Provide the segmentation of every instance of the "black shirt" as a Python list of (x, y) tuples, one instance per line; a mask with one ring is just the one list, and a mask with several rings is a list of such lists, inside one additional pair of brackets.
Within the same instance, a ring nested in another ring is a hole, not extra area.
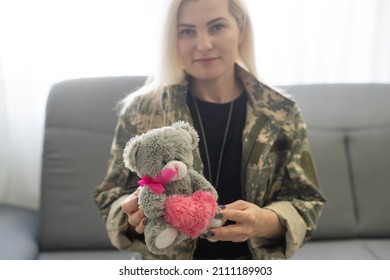
[[(242, 134), (246, 118), (247, 95), (244, 91), (234, 102), (232, 114), (223, 154), (220, 170), (219, 182), (217, 188), (219, 198), (218, 203), (224, 205), (243, 198), (241, 183)], [(216, 181), (217, 170), (231, 103), (221, 104), (209, 103), (195, 98), (197, 103), (205, 133), (211, 166), (212, 180), (209, 178), (208, 165), (205, 149), (205, 145), (193, 98), (192, 98), (190, 91), (187, 95), (187, 101), (194, 123), (194, 127), (198, 132), (200, 139), (199, 147), (202, 160), (204, 164), (204, 176), (214, 185)], [(247, 242), (216, 242), (212, 243), (204, 239), (198, 239), (197, 246), (193, 259), (233, 259), (244, 256), (250, 255)]]

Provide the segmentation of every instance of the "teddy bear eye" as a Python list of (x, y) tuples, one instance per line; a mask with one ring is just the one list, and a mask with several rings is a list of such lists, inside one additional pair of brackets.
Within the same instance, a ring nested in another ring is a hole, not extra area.
[(180, 161), (181, 161), (181, 158), (177, 156), (173, 158), (175, 159), (173, 160)]
[(165, 165), (168, 163), (166, 160), (162, 160), (162, 164)]

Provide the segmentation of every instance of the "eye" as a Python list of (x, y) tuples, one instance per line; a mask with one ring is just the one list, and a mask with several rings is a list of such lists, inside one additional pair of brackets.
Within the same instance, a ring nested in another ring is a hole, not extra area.
[(213, 24), (209, 29), (210, 33), (216, 33), (220, 31), (225, 28), (225, 25), (221, 23), (215, 23), (217, 24)]
[(175, 159), (173, 160), (180, 161), (182, 160), (181, 157), (177, 156), (173, 158)]
[(162, 164), (165, 165), (168, 163), (166, 160), (162, 160)]
[(182, 37), (192, 37), (196, 35), (196, 31), (194, 29), (190, 28), (181, 28), (183, 29), (179, 29), (179, 36)]

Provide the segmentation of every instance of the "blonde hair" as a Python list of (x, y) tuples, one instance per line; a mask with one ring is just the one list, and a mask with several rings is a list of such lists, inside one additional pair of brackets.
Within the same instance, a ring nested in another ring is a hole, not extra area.
[[(162, 93), (165, 92), (169, 95), (171, 85), (184, 83), (186, 74), (179, 61), (177, 53), (177, 17), (179, 9), (182, 3), (190, 0), (169, 0), (165, 17), (165, 21), (162, 25), (162, 31), (159, 44), (159, 54), (154, 64), (154, 70), (148, 77), (144, 85), (121, 101), (122, 108), (126, 108), (135, 96), (141, 95), (147, 93), (154, 93), (149, 101), (161, 101)], [(257, 77), (255, 62), (254, 41), (252, 25), (246, 5), (244, 0), (228, 0), (230, 12), (236, 20), (241, 32), (243, 32), (243, 38), (239, 50), (239, 56), (236, 62), (250, 73)]]

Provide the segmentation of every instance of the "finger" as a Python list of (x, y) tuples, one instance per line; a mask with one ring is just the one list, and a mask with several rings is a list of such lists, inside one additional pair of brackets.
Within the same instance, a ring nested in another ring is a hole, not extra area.
[(130, 214), (135, 212), (138, 211), (139, 207), (138, 202), (138, 197), (134, 196), (128, 198), (122, 205), (122, 211), (127, 214)]
[(239, 223), (252, 224), (256, 223), (256, 218), (254, 214), (248, 211), (236, 210), (223, 210), (218, 213), (219, 214), (221, 214), (218, 216), (222, 216), (221, 219), (233, 221)]
[(135, 231), (140, 234), (144, 233), (145, 228), (146, 224), (147, 226), (148, 220), (147, 218), (143, 218), (140, 223), (137, 223), (139, 224), (135, 227)]
[(127, 214), (129, 214), (138, 210), (139, 207), (138, 202), (138, 195), (135, 191), (133, 194), (129, 195), (129, 197), (123, 202), (122, 207), (122, 211), (126, 213)]
[(240, 212), (247, 209), (248, 208), (248, 204), (246, 201), (242, 200), (238, 200), (234, 202), (229, 204), (226, 204), (225, 207), (218, 212), (220, 218), (224, 220), (238, 221), (240, 218)]
[(237, 225), (230, 225), (228, 226), (216, 228), (213, 229), (208, 232), (208, 239), (215, 240), (224, 241), (241, 242), (245, 241), (249, 238), (250, 234), (250, 228), (245, 227)]
[(229, 204), (227, 204), (225, 205), (225, 209), (232, 210), (243, 210), (247, 208), (248, 206), (248, 202), (247, 202), (243, 200), (238, 200), (233, 202)]
[(133, 213), (129, 214), (127, 214), (128, 216), (128, 220), (129, 224), (133, 226), (133, 227), (137, 227), (141, 221), (145, 218), (146, 218), (142, 209), (139, 209), (139, 210)]

